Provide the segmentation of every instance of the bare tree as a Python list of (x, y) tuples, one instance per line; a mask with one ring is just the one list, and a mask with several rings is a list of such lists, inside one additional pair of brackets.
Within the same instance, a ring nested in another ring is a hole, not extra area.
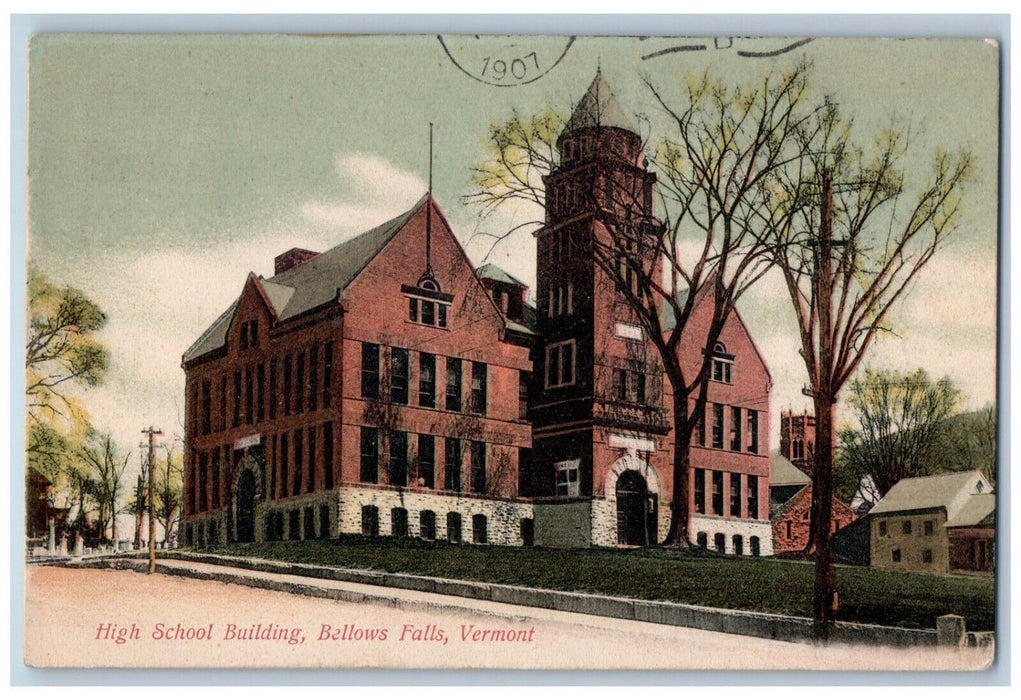
[(889, 129), (869, 149), (855, 145), (851, 124), (842, 119), (834, 103), (817, 115), (818, 122), (801, 136), (805, 157), (794, 162), (769, 184), (777, 214), (769, 226), (776, 236), (775, 255), (793, 303), (809, 382), (806, 392), (813, 397), (817, 425), (810, 546), (817, 560), (813, 608), (816, 634), (825, 638), (830, 632), (837, 601), (832, 536), (834, 413), (839, 393), (855, 373), (879, 333), (891, 330), (887, 322), (890, 310), (903, 298), (920, 272), (956, 228), (962, 187), (969, 178), (973, 160), (967, 151), (953, 155), (941, 150), (935, 155), (930, 175), (905, 169), (903, 161), (909, 145), (906, 132)]
[[(645, 84), (669, 125), (650, 164), (659, 177), (659, 205), (664, 213), (661, 221), (653, 217), (644, 177), (635, 166), (616, 169), (621, 175), (593, 177), (577, 195), (581, 209), (594, 213), (602, 227), (593, 235), (570, 243), (586, 253), (616, 289), (657, 354), (663, 372), (672, 389), (672, 417), (675, 444), (670, 528), (666, 542), (683, 547), (689, 543), (688, 490), (692, 434), (704, 416), (713, 353), (705, 351), (692, 368), (680, 355), (682, 338), (704, 348), (714, 347), (738, 300), (768, 269), (772, 261), (770, 228), (781, 218), (794, 215), (795, 208), (781, 210), (773, 206), (769, 185), (776, 173), (801, 158), (808, 142), (800, 138), (821, 121), (816, 117), (826, 106), (808, 104), (810, 64), (800, 63), (783, 72), (772, 72), (752, 85), (733, 87), (707, 73), (683, 79), (684, 98), (676, 105), (651, 83)], [(563, 121), (546, 112), (528, 120), (515, 113), (508, 122), (491, 128), (490, 155), (476, 170), (475, 190), (465, 199), (480, 206), (484, 214), (517, 200), (546, 206), (546, 191), (541, 185), (561, 162), (554, 140)], [(711, 317), (706, 327), (692, 322), (698, 304), (711, 303)], [(604, 154), (620, 160), (623, 154)]]
[(859, 429), (850, 428), (839, 431), (840, 448), (839, 457), (854, 478), (860, 480), (868, 478), (875, 487), (880, 499), (900, 479), (928, 475), (932, 466), (926, 458), (945, 421), (954, 413), (960, 393), (948, 377), (933, 382), (922, 368), (909, 374), (865, 368), (864, 375), (851, 381), (849, 402), (855, 411)]
[(164, 445), (165, 454), (162, 467), (155, 466), (156, 474), (149, 477), (157, 479), (154, 485), (155, 511), (155, 516), (164, 530), (163, 542), (166, 547), (180, 518), (183, 495), (183, 466), (182, 455), (177, 452), (172, 442)]
[(95, 501), (97, 512), (97, 519), (102, 537), (110, 529), (113, 543), (118, 541), (117, 516), (121, 510), (123, 491), (123, 477), (131, 453), (126, 453), (121, 459), (120, 452), (109, 433), (94, 433), (79, 451), (79, 456), (88, 470), (87, 485)]

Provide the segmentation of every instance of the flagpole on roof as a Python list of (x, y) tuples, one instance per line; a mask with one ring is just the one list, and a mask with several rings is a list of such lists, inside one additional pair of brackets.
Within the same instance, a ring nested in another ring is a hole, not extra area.
[(428, 274), (432, 275), (431, 258), (431, 216), (432, 204), (433, 182), (433, 123), (429, 123), (429, 158), (428, 181), (427, 216), (426, 239), (426, 270)]

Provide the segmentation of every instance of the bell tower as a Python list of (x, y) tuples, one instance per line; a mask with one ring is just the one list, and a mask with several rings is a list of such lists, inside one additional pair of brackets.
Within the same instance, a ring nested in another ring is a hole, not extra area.
[[(660, 225), (653, 215), (653, 189), (657, 176), (648, 170), (641, 135), (621, 108), (600, 69), (557, 139), (560, 163), (545, 179), (546, 203), (545, 226), (537, 232), (537, 307), (539, 335), (529, 413), (533, 426), (534, 479), (528, 495), (573, 498), (604, 498), (613, 464), (628, 454), (642, 462), (653, 452), (667, 453), (664, 437), (668, 431), (662, 396), (663, 379), (655, 353), (617, 285), (639, 283), (634, 267), (657, 270), (654, 247), (646, 244)], [(629, 535), (621, 540), (614, 534), (613, 543), (645, 535)], [(639, 512), (646, 507), (644, 500), (636, 506)], [(643, 531), (641, 517), (636, 531)]]

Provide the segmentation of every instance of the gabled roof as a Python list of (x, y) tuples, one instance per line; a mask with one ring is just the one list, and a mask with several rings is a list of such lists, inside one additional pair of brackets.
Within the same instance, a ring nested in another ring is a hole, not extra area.
[[(344, 291), (420, 209), (430, 201), (428, 193), (406, 212), (307, 261), (268, 279), (252, 276), (279, 321), (285, 321), (337, 299), (339, 294)], [(184, 354), (182, 359), (186, 362), (224, 346), (227, 333), (240, 302), (240, 296), (199, 338)]]
[(976, 493), (975, 486), (980, 481), (986, 491), (991, 490), (988, 484), (978, 471), (948, 473), (932, 476), (901, 479), (895, 484), (870, 512), (870, 515), (894, 512), (923, 510), (944, 507), (947, 511), (948, 520), (954, 519), (969, 497)]
[(781, 486), (804, 485), (811, 483), (811, 478), (804, 472), (798, 468), (777, 450), (773, 450), (770, 455), (771, 461), (771, 469), (770, 486)]
[(525, 283), (510, 274), (501, 268), (491, 263), (487, 263), (477, 269), (477, 275), (482, 279), (488, 279), (513, 285), (523, 287), (528, 287)]
[(614, 127), (637, 133), (629, 118), (620, 106), (602, 75), (599, 68), (587, 91), (574, 110), (563, 133), (567, 133), (573, 130), (585, 127)]
[(990, 520), (990, 524), (995, 524), (996, 497), (994, 493), (973, 494), (955, 515), (946, 522), (945, 527), (962, 527), (986, 524), (985, 520)]

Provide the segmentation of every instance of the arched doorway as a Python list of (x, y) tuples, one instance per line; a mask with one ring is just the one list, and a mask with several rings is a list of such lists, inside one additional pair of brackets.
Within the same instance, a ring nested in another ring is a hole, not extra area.
[(255, 475), (252, 470), (246, 469), (239, 476), (236, 494), (236, 529), (238, 542), (253, 542), (255, 538), (255, 516), (256, 482)]
[(646, 480), (638, 471), (629, 469), (622, 472), (617, 480), (616, 491), (618, 543), (629, 545), (647, 545), (656, 543), (657, 521), (657, 495), (650, 492)]

